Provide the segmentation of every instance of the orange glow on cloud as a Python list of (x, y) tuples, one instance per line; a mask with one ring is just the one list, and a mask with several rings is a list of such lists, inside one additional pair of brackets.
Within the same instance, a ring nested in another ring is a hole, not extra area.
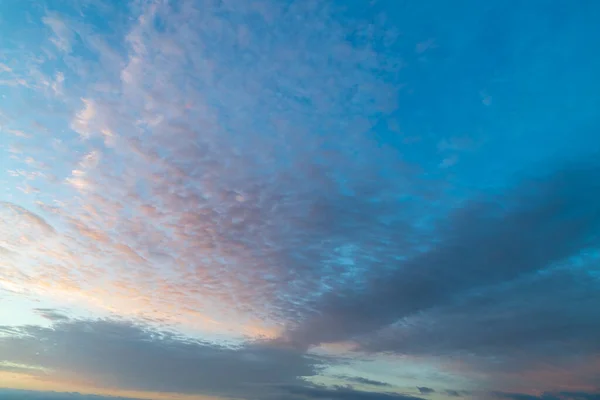
[(155, 297), (148, 296), (142, 291), (132, 286), (116, 283), (113, 288), (108, 289), (101, 287), (85, 290), (70, 280), (56, 281), (48, 281), (42, 280), (26, 285), (15, 284), (7, 280), (0, 279), (0, 285), (5, 287), (15, 292), (27, 293), (32, 296), (44, 295), (56, 300), (80, 305), (85, 304), (89, 312), (102, 311), (116, 314), (120, 317), (130, 317), (177, 325), (200, 332), (215, 334), (235, 334), (253, 337), (270, 338), (277, 337), (281, 331), (276, 327), (266, 325), (257, 320), (246, 321), (222, 320), (217, 321), (206, 314), (189, 307), (183, 307), (176, 310), (169, 295), (161, 297), (160, 293)]
[[(595, 357), (590, 360), (586, 360), (582, 362), (575, 363), (567, 367), (560, 367), (553, 365), (544, 365), (540, 367), (519, 372), (518, 376), (510, 377), (520, 384), (514, 388), (534, 394), (541, 394), (548, 391), (551, 388), (557, 391), (587, 391), (592, 392), (598, 389), (597, 378), (600, 374), (600, 357)], [(523, 385), (519, 382), (527, 382)]]
[(190, 395), (175, 393), (163, 393), (143, 391), (113, 389), (96, 387), (91, 384), (61, 381), (49, 381), (37, 376), (16, 372), (0, 371), (0, 388), (40, 391), (69, 392), (77, 392), (83, 394), (106, 396), (124, 397), (140, 399), (157, 400), (218, 400), (222, 398), (218, 397), (200, 395)]

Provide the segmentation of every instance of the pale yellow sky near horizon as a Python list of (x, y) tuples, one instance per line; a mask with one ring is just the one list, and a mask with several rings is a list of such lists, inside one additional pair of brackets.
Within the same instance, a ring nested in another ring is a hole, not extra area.
[(144, 400), (224, 400), (227, 398), (222, 397), (198, 395), (189, 395), (177, 393), (156, 392), (103, 388), (88, 384), (68, 382), (51, 382), (29, 374), (24, 373), (0, 371), (0, 388), (8, 389), (29, 390), (44, 392), (48, 391), (68, 393), (76, 392), (81, 394), (119, 397), (125, 397)]

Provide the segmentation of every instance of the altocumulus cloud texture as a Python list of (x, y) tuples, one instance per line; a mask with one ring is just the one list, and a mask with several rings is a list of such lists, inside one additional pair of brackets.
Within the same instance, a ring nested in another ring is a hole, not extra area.
[(600, 71), (600, 3), (589, 1), (341, 1), (86, 0), (30, 2), (0, 1), (0, 397), (11, 399), (241, 399), (408, 400), (439, 399), (592, 400), (600, 397), (600, 141), (599, 129)]

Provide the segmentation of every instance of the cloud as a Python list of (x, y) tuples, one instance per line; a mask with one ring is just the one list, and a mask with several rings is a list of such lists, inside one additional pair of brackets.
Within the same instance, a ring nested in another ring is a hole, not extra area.
[(361, 384), (366, 385), (383, 387), (388, 386), (392, 386), (388, 383), (379, 381), (366, 378), (362, 377), (353, 377), (341, 376), (343, 377), (340, 377), (349, 382)]
[(13, 255), (15, 255), (16, 254), (12, 251), (0, 246), (0, 255), (3, 257), (9, 257)]
[(10, 217), (15, 217), (20, 219), (27, 224), (40, 229), (44, 234), (52, 234), (55, 232), (53, 227), (49, 224), (40, 216), (16, 204), (3, 201), (5, 202), (0, 202), (0, 207), (2, 207), (2, 211), (3, 223), (7, 225), (10, 223), (14, 225), (14, 221), (8, 219)]
[(53, 322), (56, 321), (65, 321), (69, 319), (68, 317), (55, 310), (51, 309), (48, 309), (41, 308), (34, 310), (41, 316)]
[[(75, 115), (72, 120), (70, 125), (73, 130), (80, 135), (80, 137), (86, 140), (96, 136), (102, 137), (106, 146), (111, 147), (115, 146), (118, 138), (116, 130), (121, 122), (120, 112), (114, 108), (114, 105), (99, 102), (89, 98), (81, 98), (83, 106)], [(120, 125), (122, 129), (128, 127)]]
[(56, 232), (53, 226), (49, 224), (46, 220), (39, 215), (25, 208), (10, 202), (0, 202), (0, 247), (3, 248), (5, 253), (15, 254), (19, 254), (25, 249), (36, 249), (43, 243), (56, 236)]
[(2, 131), (13, 135), (17, 137), (24, 138), (29, 138), (32, 136), (23, 131), (14, 129), (6, 129), (2, 128)]
[(600, 399), (600, 392), (557, 392), (545, 393), (540, 396), (517, 393), (495, 392), (492, 394), (497, 398), (511, 400), (596, 400)]
[(315, 386), (305, 386), (292, 387), (294, 386), (282, 387), (289, 397), (290, 396), (301, 399), (317, 399), (340, 400), (423, 400), (422, 398), (396, 393), (380, 393), (360, 391), (345, 387), (341, 387), (330, 389), (325, 387)]
[(267, 346), (257, 343), (231, 347), (186, 338), (170, 333), (153, 330), (148, 327), (123, 321), (99, 320), (83, 320), (55, 318), (58, 314), (50, 310), (44, 310), (53, 322), (51, 327), (30, 326), (16, 327), (1, 327), (4, 334), (0, 339), (0, 358), (8, 362), (44, 368), (44, 373), (38, 377), (52, 381), (83, 382), (93, 378), (97, 385), (121, 389), (230, 396), (257, 397), (268, 393), (274, 385), (303, 385), (302, 377), (314, 376), (326, 360), (284, 349)]
[(439, 166), (441, 168), (448, 168), (453, 166), (457, 164), (458, 162), (458, 156), (454, 155), (452, 155), (452, 156), (444, 158), (440, 163)]
[(90, 126), (91, 121), (95, 118), (97, 112), (95, 103), (89, 99), (82, 99), (84, 106), (76, 115), (72, 124), (72, 129), (81, 135), (82, 137), (87, 138), (92, 134)]
[(75, 39), (75, 35), (73, 30), (56, 14), (50, 14), (42, 18), (42, 22), (52, 30), (54, 36), (50, 39), (55, 46), (62, 52), (66, 53), (70, 53)]
[[(286, 337), (292, 342), (314, 344), (344, 340), (369, 334), (396, 322), (444, 305), (470, 293), (485, 290), (489, 287), (507, 283), (548, 268), (595, 245), (595, 234), (600, 224), (600, 205), (596, 200), (600, 193), (595, 183), (600, 175), (595, 168), (583, 169), (576, 168), (559, 171), (542, 180), (526, 181), (500, 198), (482, 202), (472, 202), (454, 211), (448, 219), (440, 223), (435, 234), (436, 238), (428, 250), (397, 264), (393, 270), (373, 276), (364, 288), (354, 288), (327, 294), (314, 305), (316, 312), (297, 327), (289, 330)], [(394, 350), (383, 342), (366, 343), (364, 349), (379, 351)], [(410, 346), (403, 351), (411, 353)]]
[(101, 153), (97, 150), (93, 150), (83, 156), (79, 162), (76, 169), (72, 170), (71, 176), (66, 179), (66, 182), (81, 191), (92, 189), (89, 187), (93, 184), (88, 175), (96, 169), (101, 160)]
[[(514, 282), (507, 286), (463, 298), (456, 304), (441, 305), (436, 309), (429, 310), (406, 320), (384, 333), (371, 344), (374, 348), (394, 349), (399, 352), (442, 354), (450, 352), (475, 354), (498, 357), (496, 364), (504, 357), (519, 358), (527, 357), (537, 361), (548, 359), (600, 353), (600, 347), (595, 339), (600, 333), (600, 324), (592, 316), (596, 304), (600, 299), (598, 292), (599, 281), (589, 274), (588, 269), (570, 270), (561, 269), (547, 272)], [(547, 298), (546, 293), (553, 293)]]
[(55, 95), (62, 95), (63, 93), (64, 77), (64, 73), (60, 72), (57, 72), (53, 81), (51, 84), (51, 88), (53, 91)]
[(417, 387), (419, 393), (427, 395), (428, 394), (435, 393), (435, 390), (431, 388), (427, 387)]
[(10, 67), (3, 63), (0, 63), (0, 72), (12, 72), (12, 69)]

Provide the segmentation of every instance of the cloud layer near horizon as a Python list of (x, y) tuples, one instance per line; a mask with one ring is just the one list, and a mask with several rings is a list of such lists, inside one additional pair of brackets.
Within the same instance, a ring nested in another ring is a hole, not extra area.
[(418, 5), (380, 1), (356, 4), (314, 1), (182, 1), (84, 1), (3, 7), (0, 46), (0, 185), (0, 299), (21, 308), (0, 311), (0, 368), (48, 380), (75, 382), (117, 389), (255, 399), (283, 397), (345, 400), (447, 398), (593, 399), (599, 389), (600, 189), (598, 118), (600, 56), (588, 50), (600, 46), (600, 33), (591, 27), (600, 7), (467, 2), (451, 5), (431, 0)]
[(81, 382), (93, 377), (98, 386), (153, 392), (196, 393), (237, 397), (250, 393), (258, 395), (280, 385), (298, 386), (300, 377), (315, 375), (325, 360), (303, 355), (295, 351), (258, 344), (229, 347), (195, 340), (125, 321), (99, 320), (71, 320), (63, 317), (53, 323), (51, 327), (28, 326), (17, 328), (2, 327), (2, 333), (7, 336), (0, 340), (0, 352), (4, 359), (27, 370), (27, 366), (40, 367), (31, 371), (43, 379), (70, 382)]

